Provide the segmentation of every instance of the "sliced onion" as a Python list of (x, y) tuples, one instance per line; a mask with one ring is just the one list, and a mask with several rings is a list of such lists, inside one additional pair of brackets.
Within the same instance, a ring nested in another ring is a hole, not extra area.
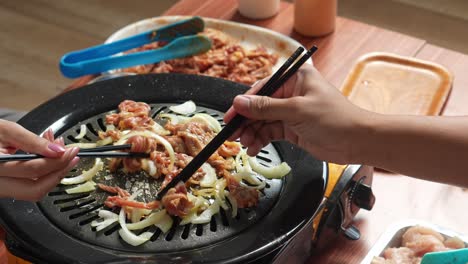
[[(129, 224), (126, 225), (129, 230), (137, 230), (145, 228), (149, 226), (154, 225), (160, 224), (164, 221), (170, 221), (164, 216), (168, 214), (167, 213), (164, 209), (154, 213), (151, 213), (148, 217), (141, 221), (135, 223)], [(173, 218), (169, 217), (171, 223), (170, 226), (172, 226), (172, 219)], [(165, 234), (170, 227), (166, 230), (167, 229), (163, 230)], [(163, 225), (167, 226), (167, 223)]]
[(230, 192), (225, 190), (225, 195), (228, 199), (231, 205), (232, 209), (232, 218), (235, 218), (237, 215), (238, 211), (237, 200), (229, 193)]
[(192, 100), (188, 101), (179, 105), (171, 106), (168, 108), (172, 111), (178, 114), (185, 115), (191, 114), (191, 113), (195, 112), (196, 108), (196, 105)]
[(184, 123), (189, 120), (189, 118), (184, 116), (177, 115), (173, 114), (163, 113), (158, 115), (161, 118), (165, 118), (169, 119), (171, 124), (176, 125), (180, 123)]
[(148, 174), (153, 177), (157, 174), (157, 168), (153, 160), (148, 160)]
[(143, 216), (149, 215), (152, 211), (153, 210), (141, 208), (131, 208), (131, 215), (130, 219), (132, 223), (136, 223), (140, 221)]
[(215, 198), (218, 202), (221, 207), (225, 210), (229, 209), (225, 201), (225, 196), (224, 191), (227, 185), (226, 181), (225, 179), (221, 179), (216, 182), (216, 185), (215, 190), (216, 188), (215, 194)]
[(153, 126), (151, 128), (152, 131), (160, 135), (169, 135), (170, 133), (171, 132), (167, 130), (162, 127), (159, 123), (155, 122), (154, 122)]
[(133, 246), (138, 246), (146, 242), (152, 237), (153, 233), (151, 232), (145, 232), (139, 235), (137, 235), (132, 232), (127, 228), (126, 221), (125, 211), (123, 208), (120, 210), (119, 217), (119, 221), (121, 228), (119, 231), (119, 233), (123, 240), (127, 243)]
[(96, 189), (96, 183), (92, 181), (88, 181), (84, 183), (72, 188), (67, 189), (66, 192), (66, 193), (71, 194), (81, 193), (88, 192), (92, 191)]
[(74, 139), (81, 139), (86, 135), (87, 131), (87, 126), (84, 124), (83, 123), (80, 127), (80, 131), (78, 135), (74, 137), (76, 138)]
[(197, 217), (192, 220), (191, 222), (194, 224), (202, 224), (209, 223), (211, 219), (212, 216), (218, 213), (220, 209), (220, 205), (218, 201), (218, 200), (215, 199), (213, 203)]
[(206, 210), (209, 206), (209, 204), (207, 200), (200, 196), (195, 196), (189, 193), (187, 195), (189, 199), (194, 205), (190, 210), (190, 212), (187, 216), (183, 217), (181, 222), (178, 224), (183, 225), (185, 225), (191, 223), (193, 219), (194, 219), (198, 217), (198, 211), (202, 210)]
[(203, 187), (212, 187), (215, 185), (217, 178), (216, 172), (214, 168), (210, 165), (208, 163), (204, 163), (201, 167), (205, 174), (201, 180), (200, 182), (200, 186)]
[(122, 145), (126, 143), (127, 139), (133, 136), (139, 136), (150, 137), (155, 139), (164, 146), (168, 153), (170, 158), (170, 163), (168, 168), (171, 172), (172, 171), (175, 160), (175, 154), (171, 144), (164, 138), (161, 136), (153, 132), (147, 131), (133, 131), (123, 136), (120, 140), (115, 143), (115, 145)]
[(118, 215), (112, 212), (105, 210), (100, 210), (98, 213), (99, 217), (103, 218), (105, 220), (99, 222), (95, 220), (91, 222), (91, 226), (94, 227), (96, 227), (96, 231), (99, 231), (105, 228), (118, 221), (119, 217)]
[(190, 117), (190, 121), (201, 121), (207, 124), (213, 131), (217, 133), (221, 130), (221, 126), (219, 122), (216, 119), (209, 115), (204, 113), (196, 113), (191, 119)]
[(96, 158), (95, 163), (91, 169), (82, 172), (82, 174), (78, 176), (70, 178), (65, 178), (61, 180), (61, 183), (65, 185), (76, 184), (83, 183), (83, 182), (91, 180), (99, 171), (103, 169), (104, 164), (100, 158)]
[(108, 145), (113, 143), (113, 141), (112, 137), (106, 137), (106, 138), (99, 140), (96, 142), (96, 146), (103, 146)]
[(193, 220), (198, 217), (198, 216), (197, 212), (193, 212), (187, 215), (188, 216), (183, 217), (180, 223), (178, 224), (181, 225), (185, 225), (191, 223), (192, 223)]
[(267, 167), (260, 164), (255, 157), (249, 157), (249, 162), (252, 167), (254, 171), (262, 175), (267, 178), (271, 179), (274, 178), (281, 178), (288, 174), (291, 170), (290, 166), (285, 162), (273, 167)]
[(104, 131), (108, 131), (115, 130), (116, 129), (114, 125), (112, 124), (107, 124), (106, 126), (106, 130)]

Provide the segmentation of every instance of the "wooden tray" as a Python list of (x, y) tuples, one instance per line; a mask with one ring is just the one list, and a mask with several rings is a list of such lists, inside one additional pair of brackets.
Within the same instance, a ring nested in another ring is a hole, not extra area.
[(453, 76), (447, 69), (440, 65), (433, 63), (412, 58), (378, 52), (380, 53), (370, 53), (360, 57), (348, 75), (341, 89), (344, 95), (348, 97), (353, 103), (361, 107), (370, 111), (387, 114), (428, 115), (439, 115), (441, 112), (451, 89), (453, 80)]

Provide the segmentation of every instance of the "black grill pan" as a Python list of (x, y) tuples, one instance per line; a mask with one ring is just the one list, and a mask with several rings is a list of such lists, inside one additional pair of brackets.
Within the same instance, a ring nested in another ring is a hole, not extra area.
[[(164, 238), (157, 239), (150, 245), (136, 248), (125, 244), (117, 235), (108, 237), (105, 242), (93, 237), (89, 224), (94, 213), (101, 208), (94, 197), (71, 197), (70, 202), (77, 205), (70, 210), (78, 210), (78, 216), (70, 220), (68, 209), (62, 212), (55, 202), (60, 194), (60, 186), (39, 203), (35, 203), (5, 199), (0, 199), (0, 216), (2, 224), (7, 232), (8, 240), (7, 244), (12, 251), (37, 263), (249, 263), (257, 260), (279, 248), (289, 239), (311, 218), (322, 198), (327, 177), (326, 164), (315, 159), (300, 149), (286, 142), (277, 142), (262, 154), (267, 156), (273, 153), (291, 165), (292, 174), (271, 186), (266, 192), (271, 192), (271, 198), (260, 202), (259, 208), (241, 210), (240, 226), (233, 220), (227, 225), (219, 225), (222, 220), (218, 219), (218, 228), (210, 229), (210, 224), (206, 224), (198, 243), (195, 235), (192, 240), (182, 239), (180, 231), (176, 231), (170, 239)], [(155, 106), (178, 103), (192, 99), (204, 112), (221, 114), (229, 108), (235, 95), (245, 92), (248, 87), (225, 80), (202, 76), (178, 74), (154, 74), (148, 75), (127, 76), (95, 83), (61, 95), (45, 103), (32, 111), (19, 121), (21, 125), (38, 134), (51, 127), (56, 135), (68, 135), (76, 130), (77, 125), (87, 120), (95, 120), (99, 116), (116, 109), (118, 104), (125, 99), (146, 102)], [(197, 232), (197, 226), (188, 232)], [(60, 214), (68, 216), (61, 219)], [(163, 247), (156, 243), (165, 243)], [(55, 216), (53, 210), (58, 210)]]

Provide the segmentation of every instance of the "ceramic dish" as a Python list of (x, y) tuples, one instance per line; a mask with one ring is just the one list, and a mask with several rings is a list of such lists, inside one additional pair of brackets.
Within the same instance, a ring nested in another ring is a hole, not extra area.
[[(278, 61), (272, 71), (276, 71), (283, 63), (301, 44), (295, 40), (289, 37), (273, 31), (260, 27), (234, 22), (210, 18), (203, 18), (206, 28), (212, 28), (223, 32), (240, 41), (241, 46), (250, 49), (256, 48), (259, 45), (264, 46), (269, 52), (278, 54)], [(181, 20), (189, 18), (188, 16), (162, 16), (141, 20), (124, 27), (112, 34), (104, 43), (108, 43), (140, 33), (161, 27), (161, 26)], [(308, 63), (312, 63), (312, 60), (308, 60)]]
[(382, 256), (385, 249), (392, 247), (400, 247), (403, 234), (411, 227), (419, 225), (430, 228), (438, 232), (446, 239), (452, 237), (457, 237), (461, 239), (465, 243), (465, 247), (468, 247), (468, 236), (465, 236), (447, 228), (436, 225), (428, 222), (415, 220), (407, 220), (395, 224), (388, 228), (381, 236), (368, 253), (364, 259), (360, 264), (370, 264), (373, 258), (377, 256)]

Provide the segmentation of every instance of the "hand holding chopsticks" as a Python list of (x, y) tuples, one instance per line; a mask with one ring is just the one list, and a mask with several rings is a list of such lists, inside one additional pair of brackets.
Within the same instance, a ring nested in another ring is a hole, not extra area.
[[(180, 181), (186, 182), (217, 149), (238, 129), (246, 119), (243, 115), (235, 115), (226, 125), (201, 151), (178, 175), (161, 190), (158, 192), (157, 199), (162, 199), (168, 190), (176, 185)], [(286, 82), (313, 54), (318, 49), (315, 45), (301, 57), (299, 57), (303, 52), (305, 48), (299, 47), (285, 63), (273, 75), (259, 91), (256, 95), (270, 96)]]

